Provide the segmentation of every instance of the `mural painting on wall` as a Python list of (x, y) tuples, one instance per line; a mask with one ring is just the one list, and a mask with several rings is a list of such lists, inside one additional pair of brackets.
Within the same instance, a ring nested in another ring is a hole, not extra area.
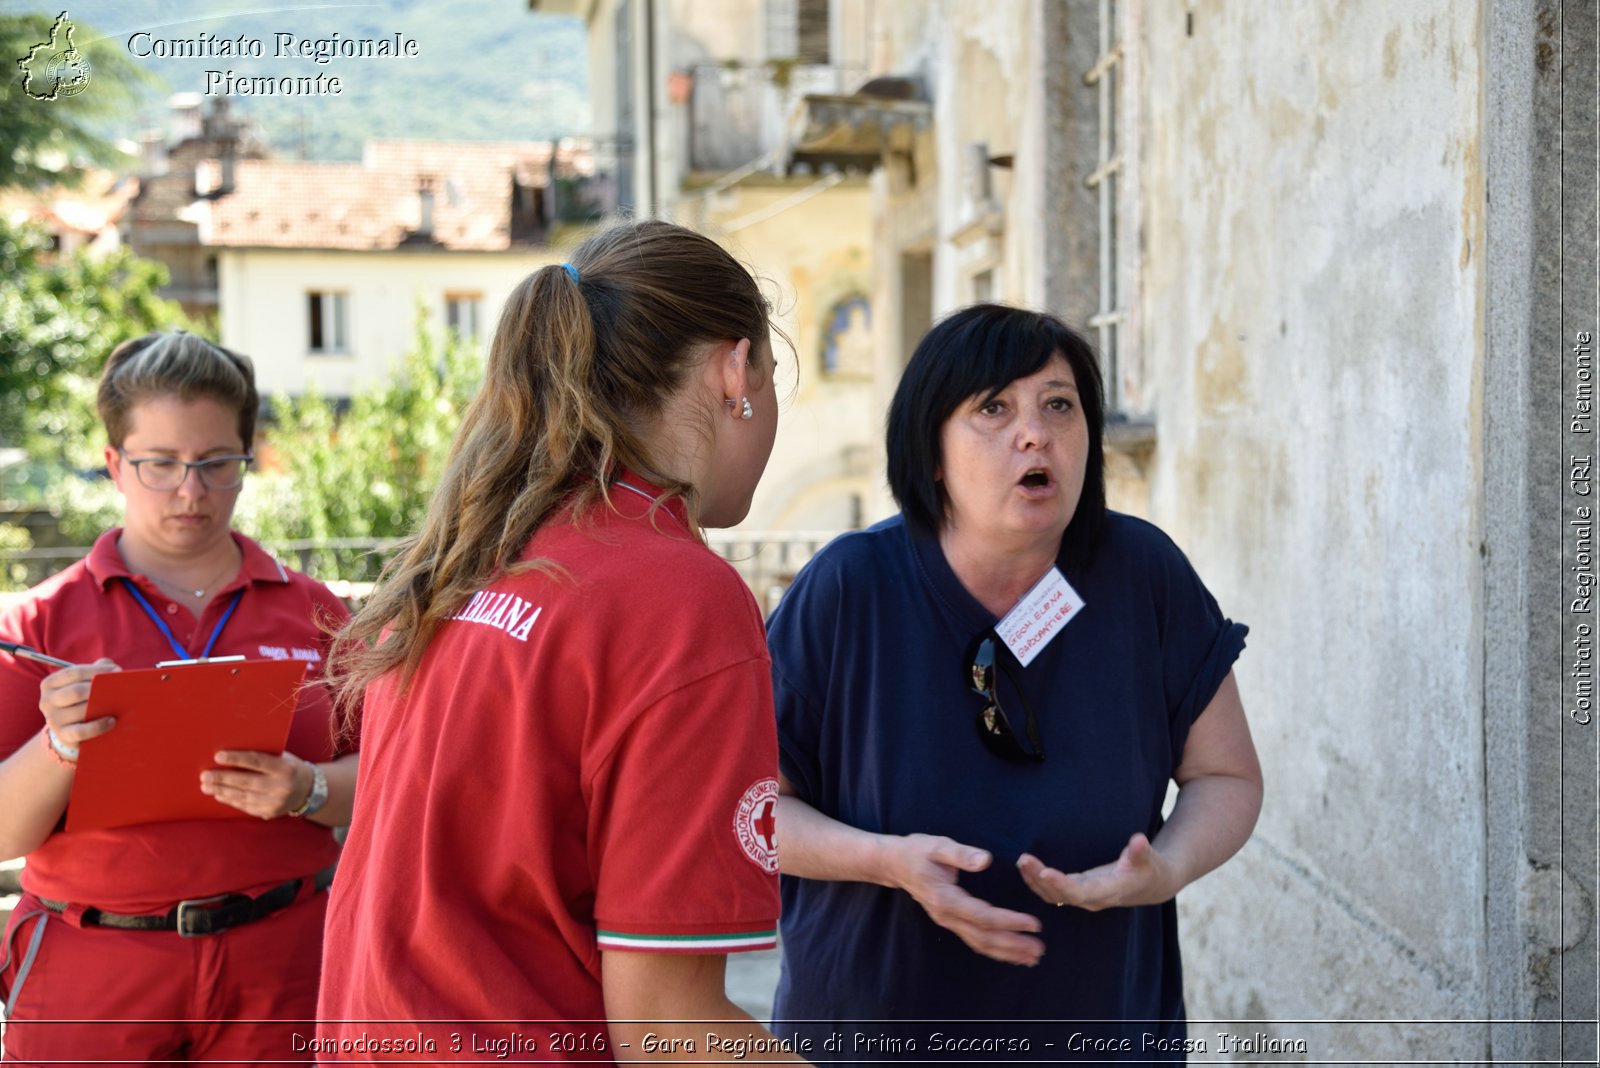
[(851, 295), (836, 302), (830, 311), (823, 341), (822, 366), (824, 374), (830, 377), (869, 378), (872, 371), (872, 351), (871, 310), (869, 301), (862, 295)]

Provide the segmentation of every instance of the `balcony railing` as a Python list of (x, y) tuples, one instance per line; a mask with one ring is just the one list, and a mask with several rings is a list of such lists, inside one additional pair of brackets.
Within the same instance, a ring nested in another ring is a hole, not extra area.
[(783, 143), (790, 113), (807, 94), (853, 92), (867, 76), (864, 71), (828, 65), (801, 64), (791, 60), (771, 60), (745, 65), (735, 63), (694, 65), (688, 72), (686, 148), (690, 171), (729, 171), (773, 152)]

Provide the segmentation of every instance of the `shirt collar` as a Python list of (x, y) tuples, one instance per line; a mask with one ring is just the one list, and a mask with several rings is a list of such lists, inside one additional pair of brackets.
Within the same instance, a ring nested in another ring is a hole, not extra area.
[[(934, 592), (963, 623), (976, 631), (994, 626), (999, 620), (968, 591), (951, 567), (940, 544), (938, 535), (918, 532), (901, 515), (900, 520), (920, 570)], [(1066, 573), (1064, 549), (1059, 549), (1055, 565)]]
[(677, 496), (661, 499), (666, 490), (633, 470), (624, 468), (612, 478), (609, 490), (613, 506), (623, 515), (632, 517), (645, 515), (655, 501), (660, 500), (660, 509), (671, 515), (687, 528), (689, 527), (687, 505), (683, 498)]
[[(279, 561), (251, 539), (231, 530), (230, 535), (241, 552), (242, 562), (240, 574), (228, 582), (224, 588), (230, 588), (242, 578), (245, 584), (255, 582), (286, 584), (289, 580), (288, 572)], [(102, 591), (113, 579), (133, 579), (134, 574), (127, 566), (117, 548), (117, 542), (122, 533), (122, 528), (112, 528), (98, 537), (84, 562), (88, 571)]]

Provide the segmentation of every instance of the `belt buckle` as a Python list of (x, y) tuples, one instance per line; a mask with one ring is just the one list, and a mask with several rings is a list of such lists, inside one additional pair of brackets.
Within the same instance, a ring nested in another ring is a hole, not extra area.
[(188, 927), (187, 918), (195, 913), (190, 910), (197, 910), (222, 902), (228, 898), (230, 894), (221, 894), (198, 899), (186, 899), (179, 902), (175, 910), (175, 921), (177, 932), (183, 938), (202, 937), (217, 933), (213, 931), (191, 931)]

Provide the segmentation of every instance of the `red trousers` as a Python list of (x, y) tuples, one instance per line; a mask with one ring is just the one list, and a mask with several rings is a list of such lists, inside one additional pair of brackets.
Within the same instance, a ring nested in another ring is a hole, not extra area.
[(3, 1033), (3, 1061), (8, 1065), (40, 1061), (118, 1063), (205, 1061), (237, 1065), (313, 1059), (304, 1042), (314, 1036), (326, 893), (320, 893), (258, 921), (212, 935), (185, 939), (176, 933), (80, 927), (42, 909), (36, 898), (24, 893), (4, 934), (9, 955), (0, 977), (0, 1006), (12, 1005)]

